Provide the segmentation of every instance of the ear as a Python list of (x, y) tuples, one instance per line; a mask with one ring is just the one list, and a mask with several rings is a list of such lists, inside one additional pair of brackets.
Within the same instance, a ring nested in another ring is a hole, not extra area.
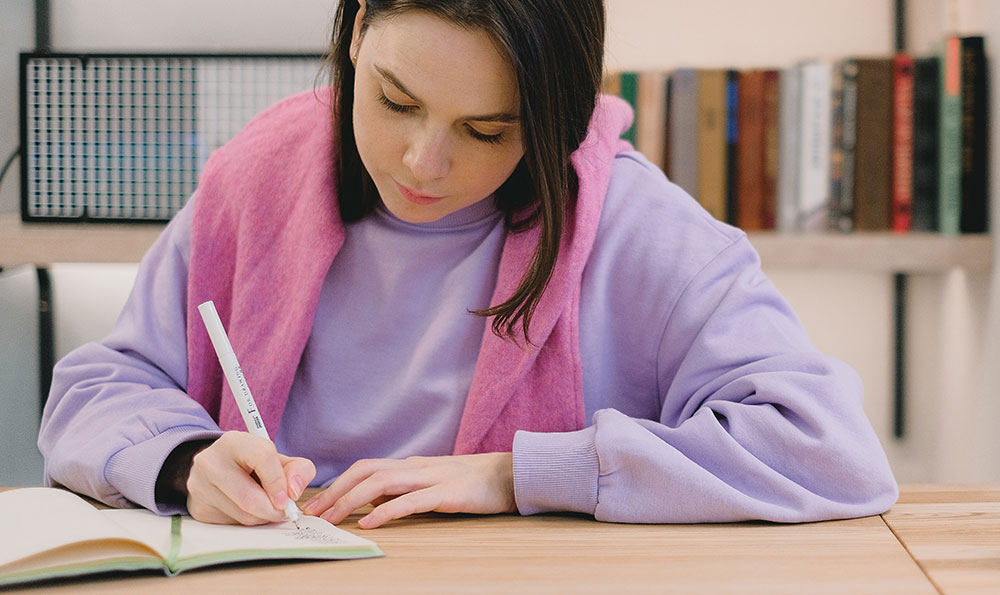
[(356, 61), (360, 47), (362, 36), (362, 23), (366, 8), (366, 0), (359, 0), (359, 9), (356, 15), (355, 20), (353, 25), (352, 36), (349, 50), (349, 54), (353, 61)]

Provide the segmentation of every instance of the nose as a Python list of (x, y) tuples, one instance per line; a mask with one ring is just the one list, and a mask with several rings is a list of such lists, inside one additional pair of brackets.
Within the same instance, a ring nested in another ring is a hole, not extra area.
[(448, 132), (443, 130), (430, 130), (424, 129), (415, 133), (408, 145), (403, 157), (404, 165), (410, 169), (416, 182), (427, 182), (440, 179), (446, 176), (450, 170), (451, 158), (451, 142)]

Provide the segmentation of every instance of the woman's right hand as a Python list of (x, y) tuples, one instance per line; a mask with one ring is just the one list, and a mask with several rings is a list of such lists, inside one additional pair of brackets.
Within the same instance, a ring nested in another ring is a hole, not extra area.
[(219, 524), (259, 525), (284, 520), (284, 510), (289, 498), (297, 500), (316, 473), (315, 465), (308, 459), (281, 455), (271, 441), (245, 432), (231, 431), (194, 453), (186, 483), (188, 511), (195, 520)]

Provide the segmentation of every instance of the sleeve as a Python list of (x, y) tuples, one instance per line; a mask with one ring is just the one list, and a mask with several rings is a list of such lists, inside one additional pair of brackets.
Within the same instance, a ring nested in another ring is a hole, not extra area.
[(176, 508), (157, 505), (154, 496), (155, 482), (164, 460), (176, 446), (185, 441), (217, 437), (222, 432), (206, 411), (186, 394), (186, 356), (185, 305), (191, 210), (190, 200), (149, 250), (139, 267), (134, 287), (110, 335), (102, 341), (85, 344), (65, 356), (54, 368), (51, 389), (43, 414), (38, 443), (45, 460), (45, 483), (61, 485), (116, 507), (142, 506), (164, 515), (182, 511)]
[(649, 416), (628, 415), (612, 407), (595, 411), (592, 425), (580, 431), (558, 434), (518, 432), (514, 443), (515, 496), (521, 514), (563, 510), (587, 513), (602, 521), (654, 523), (728, 522), (756, 519), (780, 522), (800, 522), (864, 516), (884, 512), (897, 500), (898, 489), (881, 446), (861, 406), (863, 390), (859, 376), (847, 365), (816, 350), (790, 308), (761, 270), (758, 256), (743, 233), (736, 233), (687, 279), (675, 300), (669, 298), (663, 315), (640, 311), (639, 317), (663, 322), (652, 326), (658, 335), (650, 400), (658, 401)]

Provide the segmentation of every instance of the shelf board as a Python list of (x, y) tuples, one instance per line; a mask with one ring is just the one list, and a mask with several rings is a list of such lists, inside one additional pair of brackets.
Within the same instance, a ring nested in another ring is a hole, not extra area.
[(926, 232), (896, 233), (892, 232), (808, 233), (755, 232), (748, 234), (751, 242), (758, 251), (764, 267), (820, 268), (839, 268), (857, 271), (914, 273), (946, 271), (950, 269), (961, 268), (972, 271), (988, 271), (993, 265), (993, 241), (989, 234), (970, 234), (950, 236)]
[(165, 227), (164, 223), (122, 223), (22, 222), (18, 214), (0, 215), (0, 265), (5, 267), (22, 264), (47, 265), (53, 263), (133, 263), (139, 261)]
[[(993, 238), (985, 234), (950, 236), (928, 233), (857, 232), (849, 234), (753, 232), (749, 236), (766, 267), (834, 268), (878, 272), (932, 272), (958, 268), (979, 271), (989, 270), (993, 265)], [(0, 267), (26, 264), (45, 265), (53, 263), (117, 263), (138, 262), (164, 228), (163, 223), (23, 223), (17, 214), (0, 215)]]

